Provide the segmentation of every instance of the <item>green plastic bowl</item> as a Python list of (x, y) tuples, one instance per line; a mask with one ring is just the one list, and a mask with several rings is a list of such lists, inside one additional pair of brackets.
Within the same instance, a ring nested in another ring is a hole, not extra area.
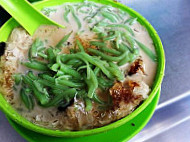
[[(154, 43), (156, 49), (156, 53), (158, 57), (157, 73), (156, 74), (155, 80), (152, 87), (152, 90), (147, 100), (144, 101), (134, 112), (127, 116), (119, 120), (108, 125), (102, 127), (89, 130), (77, 131), (65, 131), (53, 130), (41, 127), (34, 124), (30, 122), (16, 112), (12, 107), (4, 98), (2, 94), (0, 94), (0, 109), (10, 118), (17, 123), (26, 128), (36, 132), (39, 133), (52, 136), (63, 137), (77, 137), (95, 134), (97, 133), (104, 132), (122, 125), (129, 121), (136, 116), (146, 108), (151, 102), (152, 101), (161, 85), (162, 80), (164, 75), (165, 63), (165, 59), (163, 47), (160, 39), (156, 31), (146, 19), (138, 13), (130, 8), (117, 2), (109, 0), (90, 0), (88, 1), (93, 1), (95, 2), (113, 6), (121, 9), (127, 12), (132, 16), (138, 18), (138, 22), (142, 24), (148, 31)], [(10, 20), (9, 20), (1, 27), (0, 32), (0, 41), (7, 41), (8, 38), (12, 30), (19, 25), (12, 17)], [(83, 0), (45, 0), (47, 1), (43, 1), (34, 3), (34, 6), (39, 10), (45, 7), (60, 5), (66, 2), (83, 2)]]

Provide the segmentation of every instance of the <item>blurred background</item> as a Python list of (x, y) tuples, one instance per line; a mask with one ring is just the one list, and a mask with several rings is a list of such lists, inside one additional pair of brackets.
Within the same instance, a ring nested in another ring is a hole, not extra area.
[[(145, 128), (138, 134), (129, 141), (132, 142), (140, 142), (144, 141), (149, 142), (169, 142), (186, 142), (190, 140), (190, 134), (189, 136), (190, 128), (190, 62), (190, 0), (172, 0), (168, 1), (164, 0), (120, 0), (118, 1), (130, 7), (138, 12), (142, 15), (151, 23), (158, 33), (162, 41), (165, 50), (166, 62), (166, 67), (164, 80), (162, 85), (162, 89), (159, 104), (152, 118)], [(9, 124), (4, 115), (0, 110), (0, 142), (26, 142)], [(10, 17), (8, 13), (6, 13), (0, 6), (0, 26), (2, 26)], [(30, 0), (33, 1), (38, 1), (36, 0)]]

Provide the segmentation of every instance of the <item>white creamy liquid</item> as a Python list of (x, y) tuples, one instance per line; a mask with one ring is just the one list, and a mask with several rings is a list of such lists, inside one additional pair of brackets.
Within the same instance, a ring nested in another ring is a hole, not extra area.
[[(82, 25), (82, 29), (78, 30), (78, 26), (76, 22), (70, 13), (68, 17), (70, 22), (68, 24), (63, 18), (64, 8), (63, 8), (65, 4), (64, 5), (52, 7), (50, 8), (56, 9), (56, 12), (54, 12), (50, 13), (50, 18), (55, 21), (65, 26), (67, 28), (63, 29), (52, 26), (42, 26), (35, 34), (33, 38), (33, 40), (37, 38), (39, 38), (43, 40), (47, 40), (47, 46), (55, 46), (64, 36), (72, 31), (72, 35), (69, 37), (68, 41), (71, 42), (71, 47), (75, 46), (74, 45), (75, 37), (76, 33), (81, 32), (80, 36), (83, 40), (88, 41), (93, 40), (95, 36), (96, 37), (95, 33), (91, 32), (89, 29), (92, 25), (83, 20), (85, 16), (83, 13), (78, 16)], [(14, 103), (15, 101), (14, 107), (18, 110), (20, 114), (29, 120), (40, 125), (43, 123), (42, 125), (47, 125), (47, 127), (54, 127), (58, 121), (62, 119), (63, 115), (64, 114), (61, 114), (57, 113), (57, 109), (56, 107), (44, 108), (40, 107), (36, 104), (33, 110), (29, 112), (25, 107), (21, 101), (18, 93), (13, 93), (15, 94), (14, 99)], [(141, 76), (134, 76), (139, 79), (137, 80), (141, 80), (143, 81), (150, 86), (151, 86), (154, 80), (156, 72), (156, 68), (157, 64), (150, 59), (142, 50), (140, 50), (140, 54), (144, 63), (145, 73), (147, 75)], [(145, 28), (137, 22), (133, 25), (130, 27), (134, 30), (135, 38), (135, 39), (141, 42), (149, 48), (155, 53), (155, 48), (154, 50), (153, 42)], [(21, 65), (18, 65), (17, 71), (15, 72), (20, 72), (24, 73), (27, 69)], [(26, 56), (21, 56), (22, 60), (22, 61), (26, 61), (28, 57), (28, 55), (23, 53), (25, 52), (24, 50), (22, 54)], [(127, 63), (127, 64), (121, 67), (125, 70), (129, 67), (130, 63)], [(126, 13), (126, 17), (122, 17), (126, 20), (129, 16)]]

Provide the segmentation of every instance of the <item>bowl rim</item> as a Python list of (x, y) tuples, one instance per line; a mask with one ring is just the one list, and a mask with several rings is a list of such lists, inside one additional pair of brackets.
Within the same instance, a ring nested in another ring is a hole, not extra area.
[[(16, 122), (24, 127), (33, 131), (47, 135), (61, 137), (76, 137), (90, 135), (110, 130), (111, 129), (118, 127), (123, 124), (135, 117), (138, 114), (145, 109), (147, 105), (151, 102), (161, 85), (164, 76), (165, 64), (165, 56), (163, 46), (161, 41), (156, 31), (150, 23), (141, 15), (137, 12), (123, 4), (110, 0), (106, 0), (102, 1), (98, 0), (88, 0), (94, 2), (113, 6), (123, 10), (133, 17), (137, 17), (139, 23), (146, 28), (155, 46), (156, 52), (158, 58), (157, 63), (157, 70), (151, 93), (149, 95), (148, 99), (147, 99), (136, 109), (130, 114), (121, 119), (104, 126), (101, 127), (88, 130), (75, 131), (71, 131), (65, 130), (67, 131), (53, 130), (49, 129), (38, 126), (27, 120), (16, 112), (11, 106), (4, 98), (2, 94), (0, 94), (0, 109), (10, 118)], [(8, 38), (13, 28), (14, 28), (20, 25), (12, 18), (10, 18), (0, 29), (0, 39), (2, 39), (2, 41), (6, 41)], [(47, 0), (45, 1), (35, 2), (34, 5), (37, 9), (41, 9), (44, 7), (49, 7), (63, 4), (67, 2), (72, 2), (76, 3), (79, 2), (83, 2), (83, 0), (58, 0), (60, 1), (52, 0)], [(1, 34), (5, 31), (4, 35)]]

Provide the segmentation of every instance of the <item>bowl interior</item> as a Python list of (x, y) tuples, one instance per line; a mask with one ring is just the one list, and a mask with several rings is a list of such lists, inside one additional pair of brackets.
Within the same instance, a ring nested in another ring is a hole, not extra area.
[[(7, 103), (2, 94), (0, 94), (0, 107), (3, 112), (10, 118), (16, 122), (24, 127), (34, 131), (40, 133), (53, 136), (64, 137), (75, 137), (89, 135), (106, 131), (117, 127), (127, 122), (133, 118), (138, 114), (143, 111), (152, 100), (156, 94), (161, 85), (162, 79), (163, 79), (165, 64), (165, 59), (163, 47), (160, 39), (157, 33), (151, 25), (145, 18), (135, 11), (126, 6), (114, 1), (108, 0), (101, 1), (97, 0), (90, 0), (88, 1), (93, 1), (95, 2), (113, 6), (121, 9), (127, 12), (132, 16), (138, 18), (138, 22), (142, 24), (148, 31), (152, 39), (155, 46), (156, 52), (158, 58), (157, 65), (157, 71), (154, 83), (153, 82), (152, 90), (150, 94), (148, 99), (143, 102), (134, 112), (127, 116), (115, 122), (108, 125), (102, 127), (89, 130), (77, 131), (66, 131), (52, 130), (48, 129), (35, 125), (24, 118), (20, 115)], [(11, 18), (10, 20), (9, 20), (1, 27), (0, 32), (0, 41), (7, 41), (8, 38), (12, 30), (19, 25), (15, 20)], [(54, 0), (45, 0), (47, 1), (43, 1), (35, 3), (34, 2), (34, 6), (39, 10), (45, 7), (60, 5), (66, 2), (83, 2), (83, 0), (58, 0), (60, 1)]]

